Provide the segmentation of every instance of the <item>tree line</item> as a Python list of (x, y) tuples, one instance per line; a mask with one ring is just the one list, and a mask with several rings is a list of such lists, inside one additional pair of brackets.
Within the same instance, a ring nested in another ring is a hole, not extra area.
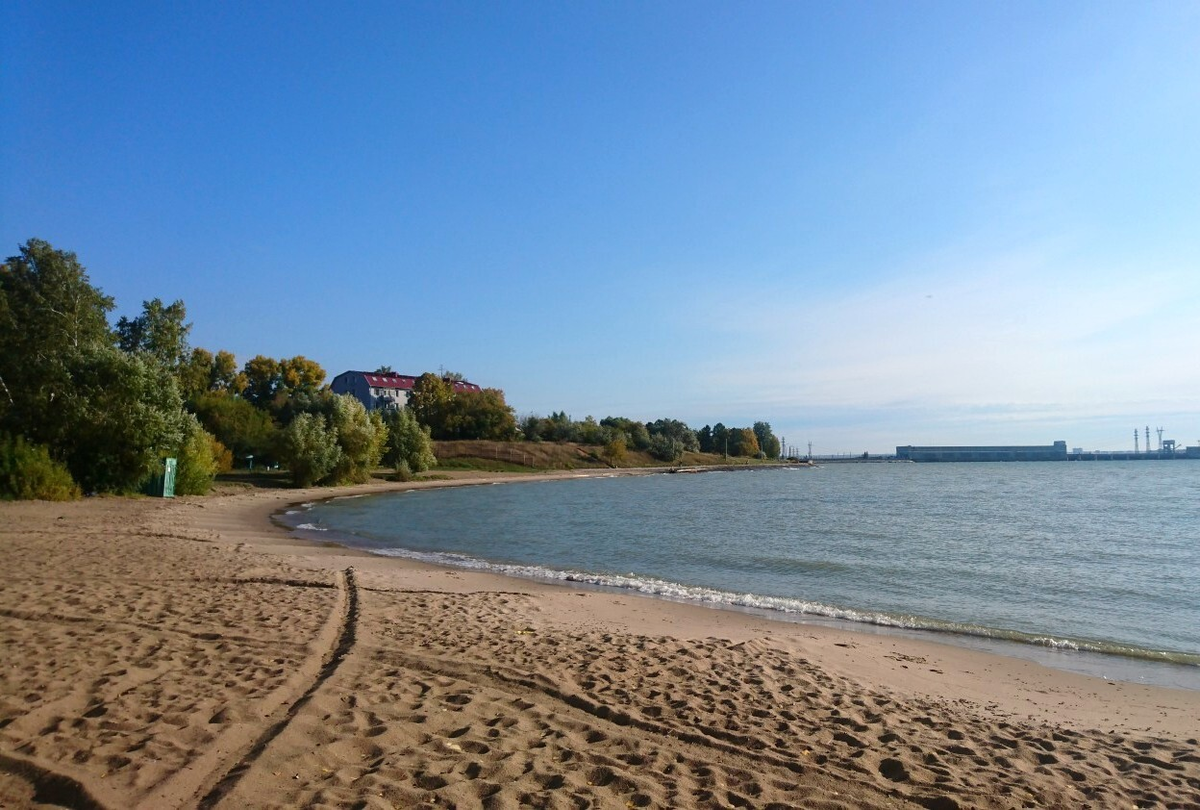
[(334, 394), (324, 383), (326, 372), (318, 363), (303, 356), (278, 359), (257, 355), (239, 367), (234, 353), (190, 346), (185, 302), (144, 301), (140, 314), (108, 323), (116, 301), (94, 286), (74, 254), (32, 238), (0, 266), (0, 497), (68, 498), (84, 492), (133, 493), (161, 468), (163, 457), (177, 457), (176, 493), (207, 493), (217, 473), (235, 466), (284, 466), (297, 486), (362, 482), (382, 463), (392, 468), (403, 479), (436, 465), (433, 440), (556, 441), (602, 446), (605, 459), (619, 465), (633, 449), (672, 464), (689, 451), (776, 459), (781, 449), (766, 421), (748, 428), (704, 427), (697, 432), (678, 420), (664, 418), (645, 423), (623, 417), (574, 421), (564, 412), (518, 418), (500, 389), (460, 388), (461, 374), (425, 372), (416, 381), (405, 408), (370, 412), (354, 396)]
[(144, 301), (141, 314), (108, 324), (116, 301), (93, 285), (74, 253), (55, 249), (47, 242), (32, 238), (0, 266), (0, 497), (70, 498), (85, 492), (134, 493), (161, 468), (164, 457), (178, 458), (175, 487), (177, 494), (207, 493), (217, 472), (230, 469), (235, 461), (286, 466), (297, 485), (362, 482), (385, 460), (402, 473), (427, 469), (434, 463), (430, 433), (408, 413), (370, 413), (353, 397), (335, 395), (323, 384), (326, 374), (319, 364), (302, 356), (280, 359), (256, 356), (239, 369), (233, 353), (191, 346), (184, 302)]

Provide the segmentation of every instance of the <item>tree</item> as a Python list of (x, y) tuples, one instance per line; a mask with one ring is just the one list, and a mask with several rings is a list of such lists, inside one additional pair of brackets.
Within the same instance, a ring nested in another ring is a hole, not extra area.
[(623, 432), (618, 431), (610, 437), (604, 447), (603, 456), (610, 466), (616, 467), (627, 458), (627, 446), (625, 436)]
[(203, 426), (240, 460), (252, 455), (262, 463), (273, 458), (278, 429), (270, 414), (254, 407), (250, 402), (224, 391), (212, 391), (200, 396), (191, 405)]
[(402, 408), (385, 412), (384, 421), (387, 428), (387, 443), (382, 462), (398, 470), (401, 463), (406, 463), (410, 472), (425, 472), (437, 463), (433, 448), (429, 428), (420, 424), (408, 408)]
[(176, 452), (177, 464), (175, 479), (175, 493), (179, 495), (203, 495), (208, 493), (220, 466), (220, 455), (223, 448), (200, 424), (194, 415), (188, 414), (184, 422), (183, 431), (183, 438)]
[(441, 438), (510, 441), (515, 437), (517, 430), (514, 410), (505, 403), (504, 393), (499, 389), (489, 388), (476, 391), (459, 391), (454, 394), (449, 404), (447, 417), (444, 427), (445, 435)]
[(288, 469), (294, 484), (299, 487), (308, 487), (328, 477), (340, 460), (341, 454), (334, 431), (330, 428), (324, 415), (305, 412), (297, 415), (281, 434), (279, 453), (281, 460)]
[(654, 458), (671, 463), (679, 461), (684, 453), (684, 446), (680, 440), (665, 433), (651, 433), (648, 451)]
[(699, 443), (695, 431), (691, 430), (687, 425), (680, 421), (671, 419), (660, 419), (646, 425), (650, 436), (663, 435), (678, 440), (685, 451), (695, 452), (699, 450)]
[(209, 389), (215, 391), (229, 391), (240, 394), (245, 390), (247, 383), (245, 376), (238, 372), (235, 356), (230, 352), (222, 350), (217, 352), (213, 359), (211, 368)]
[(175, 378), (155, 360), (146, 356), (126, 354), (114, 348), (99, 345), (71, 355), (66, 362), (71, 388), (56, 404), (57, 429), (47, 444), (63, 458), (75, 479), (85, 491), (110, 492), (134, 491), (158, 467), (161, 458), (180, 444), (183, 438), (185, 417)]
[(752, 429), (755, 434), (760, 450), (767, 458), (774, 459), (778, 458), (781, 454), (781, 447), (779, 439), (775, 436), (769, 423), (762, 421), (754, 423)]
[(265, 408), (271, 404), (280, 385), (280, 372), (279, 363), (275, 360), (262, 355), (257, 355), (246, 363), (242, 371), (247, 383), (244, 393), (245, 397), (256, 407)]
[[(15, 435), (23, 434), (42, 444), (51, 444), (38, 436), (56, 432), (47, 425), (62, 423), (56, 412), (57, 404), (72, 385), (67, 367), (68, 358), (85, 349), (114, 345), (106, 316), (115, 303), (90, 283), (86, 270), (71, 252), (57, 250), (43, 240), (31, 239), (0, 267), (0, 425)], [(57, 454), (56, 446), (51, 445), (51, 454)]]
[(324, 369), (318, 363), (300, 355), (294, 357), (280, 360), (278, 365), (279, 377), (279, 383), (288, 394), (307, 393), (312, 394), (319, 390), (326, 376)]
[(123, 316), (117, 323), (116, 332), (119, 347), (126, 352), (146, 352), (168, 368), (175, 369), (185, 362), (188, 350), (187, 337), (192, 325), (184, 323), (186, 309), (182, 300), (177, 300), (167, 307), (160, 299), (156, 298), (143, 303), (143, 313), (133, 320)]
[(714, 448), (713, 432), (711, 427), (707, 424), (697, 432), (697, 439), (700, 452), (707, 453), (717, 452)]
[(214, 358), (212, 353), (202, 348), (194, 348), (179, 368), (177, 374), (181, 395), (185, 402), (191, 403), (203, 394), (210, 390), (212, 382)]
[(754, 457), (761, 451), (754, 431), (750, 428), (738, 428), (729, 431), (729, 451), (732, 456)]
[(327, 482), (335, 484), (362, 483), (370, 479), (371, 470), (378, 466), (387, 441), (387, 430), (378, 411), (369, 412), (355, 396), (347, 395), (331, 395), (332, 411), (329, 424), (341, 451)]
[(430, 428), (432, 435), (436, 438), (444, 438), (447, 431), (450, 403), (454, 396), (453, 386), (440, 376), (427, 372), (417, 379), (409, 396), (408, 405), (416, 419), (422, 424)]
[(722, 454), (727, 454), (730, 436), (729, 429), (719, 422), (712, 428), (712, 452)]

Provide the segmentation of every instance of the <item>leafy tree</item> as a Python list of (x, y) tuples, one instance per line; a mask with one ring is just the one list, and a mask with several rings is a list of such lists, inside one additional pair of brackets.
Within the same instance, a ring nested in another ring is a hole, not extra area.
[(278, 365), (279, 373), (279, 383), (289, 395), (300, 393), (312, 394), (318, 391), (323, 383), (327, 373), (318, 363), (302, 356), (296, 356), (291, 358), (280, 360)]
[(327, 478), (333, 471), (340, 460), (342, 452), (338, 444), (335, 431), (331, 429), (325, 416), (306, 412), (298, 414), (281, 434), (279, 453), (281, 460), (288, 469), (294, 484), (299, 487), (311, 486)]
[(670, 419), (660, 419), (647, 425), (647, 430), (651, 436), (662, 435), (675, 439), (680, 442), (684, 450), (694, 452), (699, 450), (699, 443), (695, 432), (681, 421)]
[(373, 373), (377, 375), (385, 375), (394, 373), (393, 368), (389, 365), (382, 365), (376, 369)]
[(697, 432), (697, 439), (700, 452), (709, 453), (715, 452), (714, 447), (713, 432), (711, 427), (707, 424)]
[(116, 332), (119, 347), (126, 352), (146, 352), (168, 368), (175, 369), (184, 363), (188, 352), (187, 337), (192, 325), (184, 323), (186, 309), (183, 301), (178, 300), (165, 307), (160, 299), (155, 299), (143, 302), (143, 313), (133, 320), (123, 316), (117, 323)]
[(385, 412), (384, 421), (387, 428), (387, 443), (383, 462), (399, 471), (401, 463), (406, 464), (410, 473), (427, 471), (437, 463), (430, 434), (429, 428), (420, 424), (408, 408), (403, 408)]
[(256, 408), (247, 401), (224, 391), (213, 391), (202, 395), (193, 402), (192, 407), (203, 426), (238, 458), (243, 459), (247, 456), (253, 456), (263, 462), (273, 459), (278, 429), (270, 414)]
[(361, 402), (351, 395), (331, 395), (332, 411), (329, 423), (341, 452), (328, 481), (336, 484), (361, 483), (369, 480), (371, 470), (378, 466), (387, 441), (387, 431), (379, 411), (368, 412)]
[(648, 451), (654, 458), (671, 463), (679, 461), (685, 450), (682, 442), (678, 439), (665, 433), (651, 433)]
[(450, 403), (444, 438), (453, 439), (471, 439), (509, 441), (515, 437), (517, 430), (513, 409), (506, 403), (503, 392), (499, 389), (490, 388), (477, 391), (460, 391), (455, 393)]
[(623, 432), (617, 431), (607, 442), (604, 447), (603, 454), (606, 461), (612, 466), (617, 466), (627, 458), (627, 446), (625, 436)]
[(74, 354), (68, 358), (68, 374), (72, 387), (55, 405), (59, 416), (58, 429), (49, 444), (62, 455), (75, 479), (85, 491), (127, 492), (135, 490), (157, 468), (164, 451), (178, 447), (183, 437), (185, 415), (174, 377), (155, 360), (139, 355), (130, 355), (110, 347), (94, 347)]
[(723, 454), (727, 454), (730, 435), (729, 429), (719, 422), (712, 428), (712, 452)]
[(211, 389), (213, 372), (214, 358), (212, 353), (202, 348), (194, 348), (179, 368), (177, 374), (181, 395), (185, 402), (191, 403)]
[(244, 375), (237, 370), (235, 355), (227, 351), (222, 350), (217, 352), (213, 359), (210, 375), (210, 390), (219, 391), (229, 391), (240, 394), (244, 391), (248, 383)]
[(775, 436), (769, 423), (762, 421), (754, 423), (752, 429), (755, 434), (759, 448), (766, 458), (775, 459), (781, 455), (781, 447), (779, 439)]
[(183, 431), (183, 439), (176, 452), (177, 460), (175, 483), (175, 493), (181, 495), (203, 495), (208, 493), (220, 467), (220, 455), (223, 448), (201, 425), (194, 415), (188, 414), (184, 422)]
[(281, 375), (280, 364), (275, 360), (262, 355), (257, 355), (246, 363), (242, 372), (246, 380), (246, 386), (244, 392), (245, 397), (256, 407), (265, 408), (271, 405), (281, 385)]
[(520, 419), (519, 428), (525, 441), (537, 442), (542, 440), (541, 431), (541, 418), (533, 414), (530, 414)]
[(750, 428), (738, 428), (729, 431), (729, 451), (731, 456), (754, 457), (761, 451), (754, 431)]
[(450, 417), (450, 405), (455, 393), (450, 382), (435, 374), (427, 372), (421, 375), (416, 381), (408, 399), (408, 406), (418, 421), (429, 428), (434, 438), (445, 438), (448, 431), (448, 424)]
[(0, 267), (0, 426), (15, 434), (24, 434), (48, 446), (52, 454), (57, 454), (57, 445), (48, 440), (62, 434), (61, 420), (56, 412), (60, 401), (72, 386), (67, 365), (68, 357), (85, 349), (113, 345), (113, 337), (108, 327), (107, 314), (114, 307), (113, 299), (94, 287), (74, 253), (57, 250), (44, 240), (32, 239), (20, 248), (20, 254), (7, 259)]

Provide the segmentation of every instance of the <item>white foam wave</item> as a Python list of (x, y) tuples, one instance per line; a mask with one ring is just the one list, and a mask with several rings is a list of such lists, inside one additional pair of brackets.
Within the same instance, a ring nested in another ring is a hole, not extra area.
[(328, 531), (328, 528), (312, 523), (304, 523), (296, 526), (295, 529), (314, 531)]

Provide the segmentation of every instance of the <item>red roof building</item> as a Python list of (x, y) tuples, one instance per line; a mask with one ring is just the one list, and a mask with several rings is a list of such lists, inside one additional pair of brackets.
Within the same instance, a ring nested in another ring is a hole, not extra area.
[[(419, 377), (391, 372), (380, 373), (356, 371), (346, 371), (336, 376), (331, 383), (330, 388), (335, 394), (352, 394), (369, 410), (403, 408), (407, 403), (409, 393), (414, 387)], [(466, 381), (454, 380), (452, 385), (455, 392), (480, 391), (480, 386)]]

